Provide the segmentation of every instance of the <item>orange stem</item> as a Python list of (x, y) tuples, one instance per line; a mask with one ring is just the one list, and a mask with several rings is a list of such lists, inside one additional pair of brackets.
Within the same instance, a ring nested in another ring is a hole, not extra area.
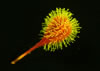
[(35, 49), (40, 47), (41, 46), (42, 46), (48, 42), (49, 41), (45, 38), (44, 38), (34, 46), (22, 54), (10, 63), (13, 64), (14, 64), (20, 60), (31, 52), (35, 50)]

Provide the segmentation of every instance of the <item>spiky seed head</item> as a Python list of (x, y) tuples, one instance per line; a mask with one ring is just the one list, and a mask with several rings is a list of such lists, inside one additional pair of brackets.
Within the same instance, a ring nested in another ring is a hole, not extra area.
[(73, 43), (74, 42), (76, 37), (80, 37), (76, 35), (79, 33), (80, 33), (81, 26), (80, 28), (79, 25), (79, 24), (77, 19), (72, 17), (73, 14), (68, 10), (70, 9), (65, 10), (65, 8), (61, 9), (62, 8), (56, 8), (56, 10), (52, 10), (51, 14), (50, 12), (49, 15), (50, 16), (46, 16), (45, 21), (46, 22), (42, 23), (43, 29), (39, 32), (42, 34), (42, 38), (46, 38), (51, 41), (49, 43), (44, 45), (44, 50), (49, 51), (50, 50), (51, 51), (55, 51), (55, 50), (60, 48), (60, 49), (64, 48), (62, 46), (63, 43), (65, 46), (66, 47), (71, 44), (69, 43), (72, 42)]

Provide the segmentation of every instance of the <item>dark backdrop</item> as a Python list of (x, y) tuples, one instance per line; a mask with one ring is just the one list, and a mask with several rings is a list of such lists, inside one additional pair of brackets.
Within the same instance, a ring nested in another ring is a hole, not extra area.
[[(42, 0), (38, 1), (34, 1), (32, 5), (33, 6), (21, 8), (12, 8), (8, 10), (11, 14), (11, 17), (10, 15), (12, 22), (10, 23), (12, 23), (8, 30), (10, 31), (9, 34), (11, 34), (7, 37), (11, 37), (8, 40), (8, 45), (11, 47), (7, 48), (8, 61), (7, 61), (9, 65), (11, 61), (24, 52), (40, 41), (38, 34), (39, 34), (41, 29), (42, 29), (41, 23), (44, 22), (44, 19), (48, 14), (51, 10), (55, 10), (57, 8), (69, 8), (72, 13), (74, 13), (74, 17), (78, 19), (80, 23), (81, 28), (82, 26), (81, 33), (77, 35), (81, 36), (80, 37), (79, 39), (76, 39), (75, 43), (71, 44), (72, 45), (66, 48), (63, 45), (63, 50), (59, 50), (54, 52), (55, 53), (44, 51), (42, 47), (39, 48), (34, 51), (30, 54), (25, 57), (17, 63), (16, 64), (16, 65), (21, 64), (23, 67), (24, 65), (31, 68), (27, 69), (29, 68), (25, 69), (28, 71), (29, 71), (32, 69), (36, 71), (43, 69), (47, 70), (45, 71), (50, 71), (55, 70), (64, 71), (67, 69), (74, 71), (74, 69), (78, 67), (78, 68), (83, 67), (91, 68), (95, 67), (90, 64), (96, 65), (96, 24), (97, 22), (93, 21), (95, 20), (93, 19), (98, 17), (98, 15), (94, 15), (92, 11), (94, 11), (92, 6), (91, 8), (90, 4), (91, 6), (92, 4), (88, 2), (81, 2), (81, 0), (75, 1), (77, 0), (49, 0), (45, 1)], [(95, 8), (95, 12), (97, 12), (99, 8)], [(92, 17), (94, 18), (91, 18)]]

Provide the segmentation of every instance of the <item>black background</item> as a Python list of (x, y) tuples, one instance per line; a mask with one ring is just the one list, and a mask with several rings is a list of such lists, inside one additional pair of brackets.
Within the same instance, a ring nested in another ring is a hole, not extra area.
[[(95, 61), (97, 60), (96, 49), (96, 41), (97, 43), (96, 37), (97, 25), (97, 21), (93, 21), (96, 19), (98, 20), (98, 12), (99, 8), (92, 6), (92, 2), (81, 2), (81, 0), (75, 1), (77, 0), (49, 0), (45, 1), (41, 0), (39, 1), (34, 1), (32, 5), (30, 7), (18, 8), (9, 8), (8, 12), (10, 13), (10, 17), (11, 17), (10, 21), (11, 25), (6, 25), (10, 27), (6, 30), (9, 30), (8, 36), (6, 37), (9, 37), (8, 42), (8, 46), (10, 47), (6, 47), (7, 51), (7, 62), (9, 65), (11, 61), (30, 48), (38, 42), (40, 41), (38, 34), (39, 34), (41, 29), (42, 29), (41, 23), (44, 22), (44, 19), (48, 14), (51, 10), (55, 10), (57, 8), (66, 8), (70, 9), (71, 12), (74, 13), (74, 17), (78, 19), (80, 23), (81, 28), (82, 26), (81, 33), (77, 35), (81, 36), (80, 37), (79, 39), (76, 39), (75, 43), (71, 44), (72, 45), (67, 48), (66, 49), (63, 45), (63, 50), (59, 50), (54, 52), (48, 52), (44, 51), (42, 47), (39, 48), (34, 51), (30, 54), (23, 58), (23, 59), (16, 63), (16, 68), (18, 64), (21, 68), (23, 66), (27, 66), (26, 69), (28, 71), (32, 70), (35, 71), (39, 71), (43, 69), (47, 71), (54, 71), (58, 70), (61, 71), (65, 71), (68, 69), (74, 71), (74, 69), (83, 67), (92, 68), (96, 68), (92, 65), (95, 65), (96, 67), (96, 63), (98, 64), (98, 62)], [(95, 8), (95, 12), (94, 10)]]

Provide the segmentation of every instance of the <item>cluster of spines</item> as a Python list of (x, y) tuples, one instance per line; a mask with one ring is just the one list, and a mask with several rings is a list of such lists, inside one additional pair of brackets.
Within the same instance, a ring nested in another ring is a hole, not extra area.
[[(45, 21), (46, 22), (42, 23), (42, 27), (43, 27), (41, 31), (39, 32), (41, 33), (45, 33), (46, 29), (48, 25), (52, 20), (54, 17), (59, 16), (65, 16), (70, 20), (73, 18), (70, 16), (74, 15), (68, 10), (70, 9), (65, 10), (65, 8), (61, 9), (62, 8), (56, 8), (56, 11), (52, 10), (51, 14), (50, 12), (49, 15), (50, 16), (46, 16)], [(42, 36), (43, 36), (43, 35), (42, 34)]]
[[(65, 8), (61, 9), (62, 8), (56, 8), (56, 11), (53, 10), (50, 14), (49, 12), (49, 16), (46, 16), (45, 21), (46, 22), (42, 23), (43, 28), (44, 29), (39, 32), (42, 33), (42, 39), (43, 37), (43, 36), (46, 31), (48, 24), (52, 21), (54, 17), (59, 16), (67, 17), (68, 21), (69, 20), (72, 27), (72, 31), (70, 35), (61, 41), (47, 44), (44, 45), (44, 50), (49, 51), (54, 51), (59, 48), (62, 49), (62, 44), (64, 44), (66, 48), (69, 44), (70, 46), (70, 42), (74, 43), (72, 42), (74, 42), (76, 37), (80, 37), (76, 35), (79, 33), (80, 33), (81, 26), (80, 28), (79, 25), (79, 24), (77, 20), (75, 19), (77, 18), (72, 18), (72, 14), (73, 15), (69, 10), (70, 9), (65, 10)], [(41, 34), (40, 33), (40, 35), (41, 35)]]

